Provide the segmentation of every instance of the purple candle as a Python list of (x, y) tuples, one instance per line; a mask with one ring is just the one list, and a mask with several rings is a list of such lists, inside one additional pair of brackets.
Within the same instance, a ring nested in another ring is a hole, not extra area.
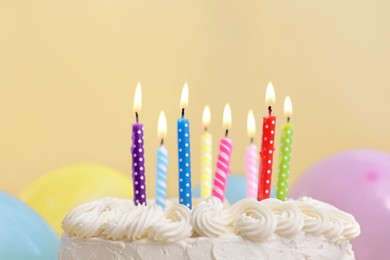
[(138, 115), (141, 110), (142, 97), (141, 86), (139, 82), (136, 88), (134, 100), (134, 109), (136, 116), (136, 123), (132, 125), (132, 145), (131, 149), (132, 159), (132, 176), (133, 180), (134, 202), (135, 205), (142, 204), (146, 205), (146, 196), (145, 173), (144, 146), (144, 130), (143, 125), (139, 123), (139, 117)]

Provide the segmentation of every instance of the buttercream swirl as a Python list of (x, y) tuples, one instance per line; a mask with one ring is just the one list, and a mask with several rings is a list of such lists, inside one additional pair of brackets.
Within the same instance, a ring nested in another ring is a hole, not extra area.
[(187, 238), (191, 237), (193, 230), (190, 220), (191, 211), (185, 206), (180, 204), (172, 207), (166, 211), (163, 218), (152, 224), (148, 231), (148, 237), (156, 241), (175, 242)]
[(302, 230), (304, 223), (304, 218), (302, 213), (296, 205), (289, 201), (284, 202), (274, 198), (270, 198), (261, 201), (261, 203), (271, 210), (276, 217), (277, 221), (277, 226), (275, 231), (278, 235), (288, 237), (298, 234)]
[(191, 218), (191, 222), (195, 230), (199, 235), (209, 237), (215, 237), (224, 235), (229, 232), (228, 226), (228, 222), (226, 218), (225, 212), (223, 209), (223, 205), (219, 199), (215, 197), (209, 197), (204, 200), (194, 207)]
[(126, 212), (116, 221), (114, 221), (112, 225), (108, 225), (105, 232), (107, 238), (115, 240), (119, 239), (138, 240), (147, 237), (147, 230), (158, 220), (163, 216), (163, 210), (158, 206), (154, 205), (150, 206), (138, 205), (132, 210)]
[(229, 207), (225, 207), (218, 198), (211, 197), (203, 200), (191, 210), (182, 205), (175, 203), (164, 212), (160, 207), (152, 204), (134, 206), (130, 200), (108, 198), (83, 204), (70, 211), (63, 221), (63, 228), (66, 234), (70, 237), (88, 238), (97, 237), (113, 240), (139, 240), (147, 238), (157, 241), (170, 242), (176, 242), (194, 236), (215, 237), (236, 235), (252, 241), (262, 241), (275, 234), (282, 237), (289, 237), (304, 233), (326, 237), (330, 241), (355, 239), (360, 233), (360, 227), (353, 216), (325, 203), (309, 198), (302, 198), (298, 200), (282, 201), (275, 199), (267, 199), (260, 202), (252, 199), (245, 199), (238, 202)]
[[(122, 211), (131, 209), (132, 205), (128, 200), (112, 198), (104, 198), (104, 199), (95, 201), (88, 203), (82, 204), (72, 210), (68, 214), (64, 219), (62, 223), (62, 227), (67, 234), (71, 236), (76, 236), (82, 238), (86, 238), (97, 237), (101, 235), (104, 231), (104, 229), (108, 223), (112, 221), (112, 219)], [(115, 211), (113, 211), (112, 204), (115, 208)], [(124, 202), (128, 202), (125, 204)], [(111, 214), (116, 213), (118, 214)]]
[(236, 203), (230, 208), (228, 209), (230, 217), (233, 219), (233, 224), (235, 233), (249, 240), (256, 241), (261, 241), (266, 239), (273, 234), (276, 228), (277, 221), (271, 210), (270, 210), (257, 201), (253, 199), (245, 199)]
[(341, 221), (342, 229), (342, 233), (341, 235), (346, 239), (351, 240), (349, 239), (354, 239), (360, 235), (361, 229), (360, 231), (360, 226), (352, 215), (345, 212), (331, 205), (311, 198), (305, 197), (304, 197), (300, 199), (299, 200), (307, 204), (313, 205), (324, 210), (331, 216), (336, 220), (331, 221), (333, 222), (337, 222), (339, 225)]

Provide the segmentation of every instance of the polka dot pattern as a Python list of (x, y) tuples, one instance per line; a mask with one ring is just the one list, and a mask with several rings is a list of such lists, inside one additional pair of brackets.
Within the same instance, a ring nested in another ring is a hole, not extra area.
[(180, 118), (177, 122), (178, 143), (179, 169), (179, 203), (186, 206), (190, 209), (192, 209), (192, 198), (191, 175), (191, 165), (190, 142), (190, 129), (189, 120), (185, 118)]
[(278, 183), (277, 188), (276, 197), (281, 200), (286, 200), (288, 193), (288, 182), (290, 171), (291, 149), (292, 145), (293, 129), (291, 124), (289, 122), (283, 126), (281, 139), (279, 168), (278, 177)]
[(131, 148), (132, 157), (133, 161), (132, 162), (132, 166), (134, 194), (134, 202), (137, 206), (137, 204), (146, 204), (146, 199), (145, 176), (144, 153), (144, 132), (143, 134), (144, 129), (142, 124), (137, 123), (133, 125), (133, 129), (132, 140), (133, 144)]
[(276, 120), (276, 116), (265, 116), (263, 119), (263, 134), (260, 155), (260, 169), (258, 187), (258, 191), (257, 198), (259, 201), (270, 197), (271, 184), (272, 176), (273, 158), (274, 150), (274, 143)]

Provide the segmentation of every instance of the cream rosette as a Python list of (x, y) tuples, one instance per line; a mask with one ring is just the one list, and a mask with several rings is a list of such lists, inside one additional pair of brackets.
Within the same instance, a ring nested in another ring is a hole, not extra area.
[(293, 236), (301, 232), (304, 224), (304, 219), (303, 215), (301, 211), (297, 206), (292, 203), (288, 201), (282, 201), (273, 198), (269, 198), (261, 201), (260, 203), (264, 205), (271, 210), (276, 217), (277, 221), (277, 226), (275, 231), (278, 235), (282, 236), (287, 237)]
[(163, 217), (159, 220), (153, 224), (151, 226), (148, 231), (148, 237), (156, 241), (173, 242), (179, 241), (183, 239), (188, 238), (192, 236), (193, 230), (190, 220), (191, 211), (187, 207), (183, 205), (175, 205), (166, 211)]
[(211, 237), (215, 237), (224, 235), (229, 232), (228, 225), (229, 223), (226, 218), (226, 215), (223, 209), (223, 205), (219, 199), (215, 197), (209, 197), (204, 200), (194, 207), (192, 211), (191, 222), (193, 227), (197, 234), (201, 236)]
[(228, 209), (228, 218), (233, 224), (234, 230), (236, 234), (241, 236), (246, 239), (254, 241), (262, 241), (266, 239), (272, 235), (276, 229), (277, 221), (273, 213), (267, 208), (256, 200), (247, 198), (237, 202)]

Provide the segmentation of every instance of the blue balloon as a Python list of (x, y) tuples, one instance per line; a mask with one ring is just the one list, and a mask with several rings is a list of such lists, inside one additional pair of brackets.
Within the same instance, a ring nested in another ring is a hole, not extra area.
[[(232, 204), (242, 199), (246, 198), (246, 176), (242, 175), (234, 175), (232, 174), (228, 176), (228, 180), (225, 195), (226, 199)], [(194, 189), (193, 194), (193, 195), (196, 199), (200, 197), (200, 187), (199, 185)], [(272, 187), (271, 190), (271, 197), (275, 198), (275, 191)]]
[(20, 260), (24, 259), (33, 260), (53, 260), (57, 259), (57, 252), (59, 244), (59, 239), (55, 232), (43, 218), (31, 208), (16, 198), (4, 192), (0, 192), (0, 259), (13, 260)]

